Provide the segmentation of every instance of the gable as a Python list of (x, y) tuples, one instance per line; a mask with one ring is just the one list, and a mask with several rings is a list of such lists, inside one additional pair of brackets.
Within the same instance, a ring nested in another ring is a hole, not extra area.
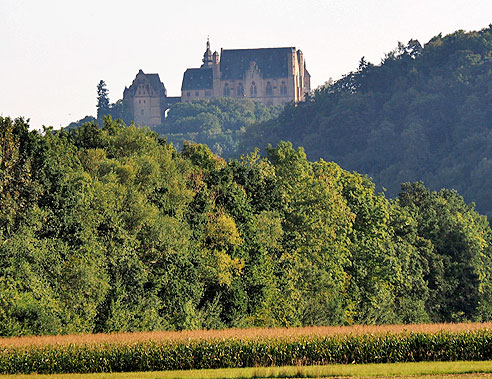
[(145, 74), (140, 70), (136, 77), (129, 88), (125, 89), (124, 94), (131, 96), (137, 95), (137, 91), (139, 90), (139, 85), (143, 85), (140, 89), (143, 93), (143, 94), (147, 95), (151, 95), (151, 89), (153, 90), (154, 96), (157, 96), (165, 98), (167, 94), (166, 89), (163, 83), (162, 83), (158, 74)]

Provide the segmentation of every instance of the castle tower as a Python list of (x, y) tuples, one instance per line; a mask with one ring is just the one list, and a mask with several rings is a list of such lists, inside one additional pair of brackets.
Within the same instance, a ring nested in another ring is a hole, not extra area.
[(209, 67), (212, 65), (213, 61), (212, 53), (210, 47), (210, 42), (208, 37), (207, 39), (206, 50), (203, 57), (203, 63), (201, 67)]
[(146, 74), (140, 69), (130, 87), (124, 89), (123, 100), (124, 106), (128, 113), (126, 117), (130, 119), (126, 121), (133, 121), (137, 124), (141, 125), (152, 126), (160, 125), (164, 117), (165, 107), (167, 96), (166, 88), (160, 79), (158, 74)]

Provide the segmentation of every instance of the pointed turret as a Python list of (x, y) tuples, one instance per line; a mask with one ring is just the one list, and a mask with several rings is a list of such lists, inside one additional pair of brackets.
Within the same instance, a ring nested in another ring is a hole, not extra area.
[(209, 67), (211, 66), (213, 61), (212, 58), (212, 53), (210, 47), (210, 42), (208, 37), (207, 39), (206, 50), (203, 57), (203, 63), (201, 67)]
[(212, 58), (213, 62), (213, 64), (218, 65), (219, 63), (219, 55), (217, 51), (216, 50), (213, 54)]

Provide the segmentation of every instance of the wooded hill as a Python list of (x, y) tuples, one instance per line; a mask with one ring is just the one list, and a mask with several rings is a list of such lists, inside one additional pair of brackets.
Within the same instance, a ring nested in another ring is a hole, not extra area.
[(332, 84), (316, 90), (306, 102), (288, 106), (277, 119), (247, 128), (239, 152), (246, 152), (257, 146), (263, 148), (268, 143), (275, 145), (280, 141), (291, 141), (294, 146), (302, 146), (310, 160), (322, 159), (335, 162), (345, 169), (368, 174), (380, 188), (385, 187), (389, 196), (397, 196), (401, 182), (423, 180), (431, 189), (454, 188), (468, 201), (474, 201), (481, 212), (492, 216), (492, 26), (477, 32), (458, 31), (444, 37), (439, 34), (422, 47), (418, 41), (413, 40), (405, 45), (401, 44), (377, 65), (367, 62), (362, 58), (358, 69)]
[[(0, 118), (0, 335), (46, 334), (137, 330), (412, 322), (435, 321), (491, 320), (492, 316), (492, 232), (485, 217), (481, 216), (454, 191), (431, 192), (420, 183), (404, 184), (398, 197), (391, 201), (374, 191), (374, 183), (365, 176), (344, 170), (334, 163), (308, 161), (303, 150), (284, 142), (268, 149), (265, 158), (253, 152), (239, 160), (223, 161), (203, 145), (186, 144), (180, 152), (150, 131), (107, 119), (102, 128), (92, 122), (71, 130), (30, 131), (24, 119)], [(304, 106), (316, 106), (315, 99)]]
[(279, 106), (269, 106), (246, 99), (240, 100), (227, 98), (178, 103), (172, 106), (167, 113), (167, 117), (162, 125), (152, 128), (178, 148), (182, 147), (185, 141), (190, 141), (207, 145), (214, 153), (226, 158), (238, 157), (238, 147), (241, 136), (245, 133), (246, 127), (266, 121), (278, 116), (283, 107)]

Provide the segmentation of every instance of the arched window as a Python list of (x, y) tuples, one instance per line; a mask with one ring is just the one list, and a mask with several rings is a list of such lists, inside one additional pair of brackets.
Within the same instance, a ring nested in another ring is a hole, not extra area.
[(254, 80), (251, 84), (250, 91), (250, 96), (252, 97), (256, 97), (257, 95), (257, 88), (255, 83)]
[(241, 82), (238, 84), (237, 91), (237, 96), (240, 97), (244, 97), (244, 88), (242, 83)]
[(287, 87), (285, 81), (283, 81), (281, 82), (280, 91), (281, 95), (287, 95)]
[(224, 88), (224, 97), (229, 97), (230, 95), (230, 89), (228, 83), (225, 83)]
[(268, 96), (272, 96), (273, 94), (273, 89), (271, 84), (268, 80), (266, 87), (266, 95)]

